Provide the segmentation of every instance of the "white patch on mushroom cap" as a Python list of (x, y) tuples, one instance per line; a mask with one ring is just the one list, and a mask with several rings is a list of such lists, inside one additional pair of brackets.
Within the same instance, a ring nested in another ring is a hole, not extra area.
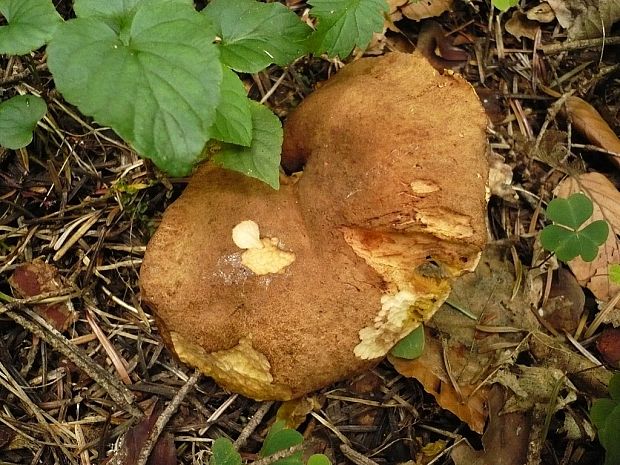
[(242, 255), (242, 264), (257, 275), (263, 275), (277, 273), (283, 273), (286, 268), (295, 261), (295, 253), (284, 251), (278, 247), (279, 242), (277, 238), (262, 238), (262, 248), (251, 248), (245, 251)]
[(263, 248), (263, 244), (260, 239), (260, 233), (258, 224), (251, 220), (245, 220), (235, 226), (232, 231), (232, 239), (236, 246), (243, 249), (252, 249), (254, 248), (259, 249)]

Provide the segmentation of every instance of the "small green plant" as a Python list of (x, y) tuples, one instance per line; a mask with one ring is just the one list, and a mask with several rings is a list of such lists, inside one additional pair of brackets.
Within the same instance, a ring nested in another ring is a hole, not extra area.
[[(217, 164), (257, 178), (277, 189), (282, 133), (280, 121), (268, 108), (250, 100), (237, 73), (255, 73), (272, 64), (285, 66), (304, 54), (319, 53), (345, 58), (356, 47), (367, 47), (373, 32), (381, 31), (387, 6), (385, 0), (310, 0), (310, 15), (316, 18), (316, 29), (312, 29), (290, 10), (278, 2), (265, 3), (254, 0), (211, 0), (201, 12), (196, 11), (191, 0), (75, 0), (73, 6), (76, 18), (63, 22), (50, 0), (0, 0), (0, 12), (9, 25), (0, 26), (0, 53), (22, 55), (47, 45), (48, 64), (57, 88), (66, 100), (99, 123), (110, 127), (143, 156), (152, 159), (157, 166), (172, 175), (187, 175), (197, 162), (208, 156)], [(17, 112), (5, 118), (16, 122), (22, 115)], [(21, 127), (32, 127), (30, 116)], [(13, 108), (7, 105), (4, 114)]]
[(598, 249), (607, 239), (609, 232), (609, 224), (603, 220), (596, 220), (583, 227), (584, 223), (592, 217), (593, 211), (593, 203), (588, 197), (581, 193), (575, 193), (567, 198), (557, 198), (549, 202), (546, 212), (547, 218), (554, 223), (546, 226), (540, 234), (540, 240), (544, 249), (555, 253), (559, 260), (567, 262), (579, 256), (586, 262), (592, 262), (598, 254)]
[[(303, 436), (296, 430), (285, 428), (285, 422), (282, 420), (275, 423), (271, 428), (267, 436), (259, 453), (260, 457), (266, 457), (278, 452), (303, 443)], [(241, 465), (242, 461), (240, 454), (236, 451), (232, 442), (226, 438), (219, 438), (214, 443), (212, 447), (212, 457), (208, 465)], [(273, 462), (276, 465), (304, 465), (302, 457), (303, 453), (301, 450), (291, 455)], [(312, 454), (305, 465), (331, 465), (330, 460), (324, 454)]]
[(401, 358), (408, 359), (415, 359), (419, 357), (423, 354), (425, 345), (425, 339), (424, 326), (421, 324), (404, 338), (395, 345), (391, 350), (391, 355)]
[(590, 417), (597, 430), (600, 443), (606, 449), (605, 465), (616, 465), (620, 463), (620, 431), (620, 373), (616, 373), (611, 379), (608, 387), (610, 398), (597, 399), (593, 403), (590, 412)]
[(519, 2), (519, 0), (492, 0), (492, 4), (498, 9), (503, 12), (504, 12), (508, 10), (513, 7), (517, 6)]

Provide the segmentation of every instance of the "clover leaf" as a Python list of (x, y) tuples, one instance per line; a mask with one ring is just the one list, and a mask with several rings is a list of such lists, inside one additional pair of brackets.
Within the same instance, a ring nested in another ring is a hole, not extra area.
[(595, 220), (582, 228), (583, 224), (590, 219), (593, 213), (593, 205), (591, 200), (582, 193), (575, 193), (565, 199), (558, 198), (551, 201), (546, 209), (547, 217), (554, 223), (545, 227), (540, 235), (540, 240), (544, 249), (555, 253), (558, 259), (565, 262), (569, 261), (579, 256), (586, 262), (591, 262), (597, 257), (599, 248), (607, 239), (609, 232), (609, 224), (603, 220)]
[(47, 106), (44, 100), (33, 95), (19, 95), (0, 103), (0, 146), (15, 150), (26, 146), (32, 141), (34, 128), (47, 111)]
[[(280, 420), (273, 425), (263, 443), (263, 445), (259, 453), (262, 458), (293, 446), (298, 445), (303, 443), (303, 436), (296, 430), (285, 428), (285, 424), (284, 420)], [(302, 465), (302, 451), (298, 451), (290, 456), (276, 461), (273, 465)]]
[(242, 460), (240, 454), (236, 451), (232, 442), (226, 438), (217, 438), (212, 445), (212, 457), (208, 465), (242, 465)]
[(620, 463), (620, 443), (617, 439), (620, 435), (620, 374), (617, 373), (612, 376), (608, 387), (611, 398), (596, 399), (593, 403), (590, 412), (590, 418), (597, 430), (600, 443), (606, 449), (605, 465), (615, 465)]
[(215, 32), (207, 18), (195, 10), (191, 0), (116, 0), (108, 2), (96, 2), (92, 0), (76, 0), (75, 7), (78, 17), (60, 25), (48, 47), (48, 65), (53, 74), (57, 87), (67, 101), (76, 105), (84, 114), (92, 116), (101, 124), (110, 126), (142, 155), (151, 159), (160, 167), (172, 175), (185, 175), (189, 173), (211, 136), (209, 132), (214, 122), (219, 101), (222, 72), (218, 51), (213, 42)]

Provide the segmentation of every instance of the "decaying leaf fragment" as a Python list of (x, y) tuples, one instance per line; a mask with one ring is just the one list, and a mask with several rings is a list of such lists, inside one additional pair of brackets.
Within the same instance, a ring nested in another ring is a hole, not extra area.
[(570, 40), (593, 38), (601, 37), (605, 32), (608, 36), (612, 26), (620, 17), (620, 0), (546, 0), (555, 13), (557, 19), (561, 26), (567, 29), (568, 36)]
[[(597, 299), (605, 302), (610, 300), (620, 291), (620, 287), (609, 279), (609, 265), (620, 263), (620, 245), (618, 241), (618, 234), (620, 230), (620, 192), (603, 174), (593, 172), (574, 177), (566, 178), (557, 188), (555, 192), (556, 196), (566, 198), (575, 192), (582, 192), (592, 200), (594, 207), (594, 212), (590, 221), (603, 220), (608, 222), (610, 230), (607, 240), (599, 249), (598, 255), (593, 262), (585, 262), (579, 257), (570, 261), (568, 265), (580, 284), (590, 289)], [(620, 309), (617, 307), (609, 312), (603, 322), (612, 323), (615, 327), (620, 326)]]
[(581, 133), (594, 145), (613, 153), (618, 154), (618, 156), (612, 158), (616, 165), (620, 167), (620, 139), (610, 127), (597, 110), (587, 102), (579, 97), (572, 96), (567, 98), (566, 103), (566, 112), (572, 123), (574, 128)]
[[(472, 87), (457, 74), (440, 74), (420, 55), (392, 53), (382, 57), (361, 59), (345, 67), (303, 102), (286, 122), (282, 161), (286, 172), (304, 171), (298, 182), (283, 182), (279, 191), (230, 171), (207, 164), (200, 168), (179, 200), (168, 209), (148, 248), (141, 270), (142, 300), (155, 311), (164, 339), (182, 361), (197, 367), (229, 389), (257, 399), (290, 399), (367, 370), (380, 361), (395, 344), (435, 312), (448, 295), (453, 278), (475, 268), (487, 236), (485, 220), (486, 148), (486, 114)], [(276, 268), (255, 267), (247, 257), (268, 253), (267, 264), (278, 263)], [(284, 254), (292, 260), (271, 260)]]
[[(57, 268), (40, 260), (33, 260), (35, 261), (18, 266), (15, 270), (13, 274), (9, 279), (9, 283), (17, 295), (22, 298), (34, 297), (40, 294), (62, 290), (65, 286), (59, 273)], [(67, 330), (70, 325), (76, 320), (77, 316), (70, 301), (63, 301), (63, 302), (47, 304), (38, 304), (34, 306), (35, 310), (53, 327), (60, 332)]]
[(490, 375), (503, 364), (508, 363), (527, 345), (521, 344), (529, 331), (538, 328), (538, 322), (531, 312), (528, 289), (522, 289), (512, 299), (515, 283), (513, 266), (504, 250), (489, 246), (485, 251), (475, 272), (458, 278), (454, 284), (450, 300), (473, 314), (477, 319), (469, 318), (446, 303), (427, 325), (432, 331), (427, 332), (427, 345), (424, 354), (416, 360), (405, 360), (390, 356), (390, 360), (398, 372), (405, 376), (413, 377), (422, 383), (424, 389), (435, 397), (439, 405), (455, 414), (475, 431), (482, 432), (487, 416), (486, 404), (489, 386), (484, 383)]

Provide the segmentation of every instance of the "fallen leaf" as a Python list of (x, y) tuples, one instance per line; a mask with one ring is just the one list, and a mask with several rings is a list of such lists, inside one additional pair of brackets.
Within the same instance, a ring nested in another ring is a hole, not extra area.
[[(137, 461), (140, 452), (149, 436), (162, 409), (159, 404), (155, 404), (150, 414), (146, 416), (138, 423), (127, 431), (120, 448), (116, 453), (114, 458), (110, 460), (110, 463), (116, 463), (120, 465), (134, 465)], [(177, 456), (174, 441), (174, 436), (170, 433), (163, 433), (159, 437), (147, 461), (147, 465), (177, 465)]]
[(605, 361), (615, 368), (620, 368), (620, 329), (616, 328), (609, 328), (602, 331), (596, 341), (596, 345), (597, 349)]
[[(426, 335), (426, 350), (419, 359), (407, 360), (389, 357), (398, 372), (404, 376), (414, 377), (421, 382), (425, 390), (435, 396), (439, 405), (455, 414), (475, 431), (482, 433), (487, 415), (485, 406), (488, 389), (484, 382), (498, 366), (507, 363), (519, 351), (520, 343), (529, 331), (538, 328), (538, 321), (530, 310), (529, 291), (525, 285), (512, 299), (515, 283), (513, 266), (502, 248), (489, 246), (485, 251), (475, 272), (457, 279), (449, 300), (471, 312), (476, 319), (471, 319), (448, 305), (444, 305), (428, 324), (429, 328)], [(450, 368), (450, 373), (446, 367), (446, 361)]]
[[(560, 410), (577, 399), (576, 389), (562, 371), (556, 368), (518, 365), (514, 365), (510, 370), (501, 370), (494, 376), (493, 381), (502, 385), (509, 389), (513, 395), (508, 396), (501, 413), (527, 412), (539, 405), (546, 405), (552, 403), (554, 413)], [(561, 388), (557, 387), (558, 383)]]
[(541, 23), (550, 23), (556, 19), (555, 14), (549, 3), (545, 1), (533, 7), (526, 11), (526, 15), (527, 19)]
[[(609, 223), (610, 231), (607, 240), (599, 249), (599, 253), (593, 262), (585, 262), (579, 257), (567, 263), (569, 267), (580, 284), (588, 288), (598, 300), (608, 301), (620, 291), (620, 286), (609, 280), (608, 265), (620, 263), (620, 245), (618, 241), (618, 233), (620, 233), (620, 193), (610, 181), (602, 174), (593, 172), (584, 174), (577, 177), (569, 177), (562, 181), (554, 192), (556, 196), (566, 198), (576, 192), (582, 192), (593, 201), (594, 211), (590, 221), (605, 219)], [(620, 311), (617, 307), (606, 314), (603, 323), (611, 323), (615, 327), (620, 326)]]
[(585, 301), (585, 295), (581, 286), (572, 273), (564, 268), (558, 268), (554, 274), (548, 299), (543, 305), (541, 316), (555, 329), (562, 334), (565, 331), (569, 333), (574, 333), (577, 328), (580, 319), (584, 309)]
[(279, 408), (276, 415), (276, 421), (284, 421), (285, 428), (296, 429), (305, 421), (308, 414), (314, 410), (320, 409), (321, 405), (317, 398), (314, 396), (304, 397), (283, 402)]
[(505, 24), (506, 31), (518, 39), (525, 37), (529, 39), (534, 40), (537, 32), (540, 27), (537, 22), (527, 18), (526, 14), (517, 10), (514, 10), (510, 19)]
[[(579, 97), (572, 96), (567, 98), (566, 103), (566, 112), (574, 128), (586, 137), (590, 143), (603, 149), (620, 155), (620, 139), (611, 128), (594, 107)], [(618, 165), (620, 165), (620, 158), (616, 157), (611, 158)]]
[(488, 184), (491, 194), (501, 198), (507, 202), (514, 203), (518, 200), (518, 196), (512, 186), (513, 174), (512, 167), (504, 162), (504, 158), (496, 154), (491, 154), (489, 158), (489, 173)]
[(608, 34), (612, 26), (620, 17), (620, 0), (547, 0), (554, 12), (557, 19), (561, 26), (567, 29), (568, 38), (571, 40), (591, 38), (597, 38), (603, 36), (603, 32)]
[[(40, 260), (33, 260), (35, 261), (18, 266), (15, 270), (13, 274), (9, 279), (9, 283), (16, 295), (22, 298), (27, 298), (36, 296), (43, 293), (59, 291), (66, 287), (62, 281), (61, 277), (58, 272), (57, 268)], [(63, 302), (48, 304), (38, 304), (34, 306), (35, 310), (52, 326), (60, 332), (64, 331), (75, 321), (77, 317), (73, 309), (71, 302), (68, 300)]]
[(418, 21), (427, 18), (439, 16), (445, 12), (451, 10), (453, 5), (453, 0), (420, 0), (418, 1), (411, 1), (400, 7), (400, 10), (404, 16), (410, 19)]
[(489, 420), (487, 428), (482, 437), (483, 450), (477, 451), (464, 442), (458, 444), (452, 449), (451, 457), (456, 465), (523, 465), (526, 461), (531, 423), (531, 417), (523, 412), (505, 413), (501, 412), (505, 402), (505, 388), (499, 385), (494, 385), (489, 394)]

